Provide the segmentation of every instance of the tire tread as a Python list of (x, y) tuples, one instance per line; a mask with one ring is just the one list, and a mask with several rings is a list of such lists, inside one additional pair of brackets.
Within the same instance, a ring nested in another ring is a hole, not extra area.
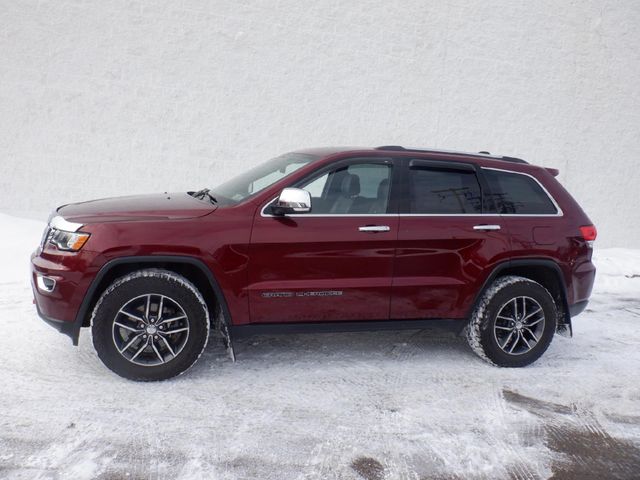
[[(534, 285), (544, 290), (548, 296), (551, 303), (555, 305), (553, 298), (546, 288), (537, 282), (525, 277), (514, 275), (508, 275), (497, 278), (483, 294), (472, 314), (464, 333), (468, 343), (473, 352), (489, 364), (496, 366), (507, 366), (505, 365), (500, 365), (490, 358), (487, 346), (482, 338), (482, 332), (488, 328), (492, 328), (491, 319), (487, 319), (487, 311), (496, 295), (505, 289), (519, 284)], [(534, 361), (545, 352), (551, 342), (549, 340), (540, 352)], [(555, 321), (556, 315), (551, 319)]]
[(128, 372), (120, 372), (115, 370), (106, 362), (101, 358), (105, 366), (117, 374), (131, 380), (148, 382), (162, 380), (182, 375), (194, 365), (202, 355), (208, 343), (210, 332), (210, 321), (208, 308), (206, 302), (201, 294), (194, 284), (184, 277), (172, 271), (158, 268), (145, 268), (145, 269), (134, 271), (117, 279), (108, 287), (104, 291), (99, 298), (92, 312), (90, 321), (91, 341), (94, 349), (99, 353), (99, 349), (96, 346), (94, 322), (95, 323), (97, 315), (106, 299), (108, 299), (110, 294), (129, 282), (141, 278), (154, 278), (174, 283), (192, 292), (202, 307), (205, 315), (206, 331), (206, 335), (201, 349), (191, 364), (181, 371), (166, 378), (151, 378), (132, 374)]

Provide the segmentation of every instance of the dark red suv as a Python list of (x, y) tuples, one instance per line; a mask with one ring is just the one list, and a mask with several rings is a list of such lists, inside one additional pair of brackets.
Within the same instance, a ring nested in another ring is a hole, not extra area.
[(531, 364), (547, 349), (556, 331), (571, 333), (571, 317), (585, 309), (596, 273), (591, 258), (596, 229), (577, 203), (554, 178), (559, 172), (510, 157), (386, 146), (377, 148), (333, 148), (302, 150), (277, 157), (218, 186), (198, 191), (104, 199), (62, 206), (52, 215), (40, 246), (32, 256), (33, 288), (39, 315), (77, 344), (80, 327), (90, 326), (94, 347), (105, 365), (123, 377), (139, 380), (162, 380), (186, 371), (204, 350), (211, 328), (220, 333), (233, 354), (232, 339), (261, 333), (390, 329), (418, 329), (432, 324), (464, 331), (473, 351), (494, 365), (516, 367)]

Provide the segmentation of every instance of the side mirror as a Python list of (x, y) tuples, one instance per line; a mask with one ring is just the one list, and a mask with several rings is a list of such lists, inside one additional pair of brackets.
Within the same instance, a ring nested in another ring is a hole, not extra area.
[(311, 196), (309, 192), (305, 190), (296, 188), (284, 188), (280, 194), (274, 205), (272, 205), (271, 210), (274, 215), (281, 216), (289, 214), (302, 213), (306, 213), (311, 211)]

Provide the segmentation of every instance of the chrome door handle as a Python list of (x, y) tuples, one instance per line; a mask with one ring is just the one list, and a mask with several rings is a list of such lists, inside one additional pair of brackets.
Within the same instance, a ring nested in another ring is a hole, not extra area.
[(388, 226), (384, 226), (371, 225), (367, 226), (361, 226), (357, 229), (361, 232), (367, 232), (371, 233), (382, 232), (386, 232), (390, 231), (390, 227)]
[(500, 230), (502, 226), (498, 225), (490, 225), (484, 224), (482, 225), (476, 225), (472, 228), (475, 230), (486, 231)]

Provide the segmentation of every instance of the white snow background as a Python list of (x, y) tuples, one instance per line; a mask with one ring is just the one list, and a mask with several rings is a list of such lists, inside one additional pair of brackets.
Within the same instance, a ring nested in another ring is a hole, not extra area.
[(238, 362), (233, 365), (219, 345), (210, 345), (196, 366), (180, 378), (160, 383), (136, 383), (122, 379), (104, 368), (94, 353), (88, 333), (83, 330), (78, 347), (37, 318), (28, 281), (28, 257), (38, 242), (45, 224), (0, 214), (1, 247), (0, 306), (0, 479), (275, 479), (465, 479), (626, 478), (637, 478), (640, 457), (640, 250), (596, 249), (597, 282), (589, 309), (574, 320), (574, 338), (556, 337), (543, 359), (525, 369), (497, 369), (476, 358), (461, 338), (435, 330), (261, 337), (237, 343)]

